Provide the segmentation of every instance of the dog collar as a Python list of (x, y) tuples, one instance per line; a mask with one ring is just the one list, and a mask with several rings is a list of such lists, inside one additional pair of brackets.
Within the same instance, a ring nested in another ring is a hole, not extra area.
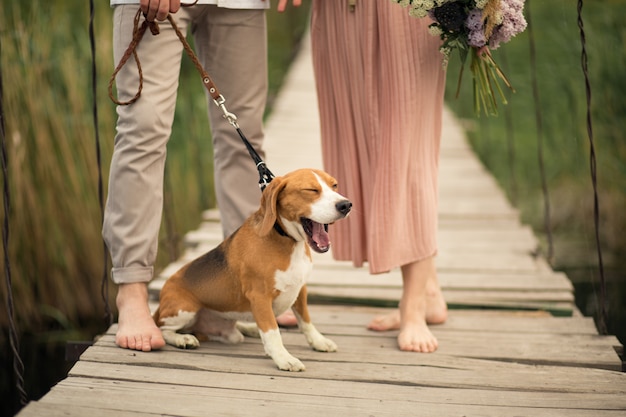
[(291, 238), (294, 239), (289, 235), (287, 234), (279, 224), (278, 222), (275, 222), (274, 227), (278, 234), (282, 236)]

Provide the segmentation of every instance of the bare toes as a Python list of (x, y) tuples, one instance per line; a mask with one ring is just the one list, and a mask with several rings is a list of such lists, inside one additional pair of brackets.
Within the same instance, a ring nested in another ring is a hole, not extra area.
[(423, 329), (404, 329), (398, 336), (398, 345), (400, 350), (424, 353), (431, 353), (437, 350), (438, 346), (438, 341), (427, 328)]
[(141, 350), (145, 352), (147, 352), (151, 351), (152, 348), (150, 340), (151, 338), (148, 336), (143, 336), (140, 341), (140, 343), (137, 350)]
[(120, 337), (116, 337), (116, 341), (115, 342), (119, 347), (124, 348), (124, 349), (129, 348), (126, 338)]
[(367, 329), (375, 331), (383, 331), (396, 330), (400, 328), (400, 314), (398, 310), (388, 314), (376, 317), (368, 324)]

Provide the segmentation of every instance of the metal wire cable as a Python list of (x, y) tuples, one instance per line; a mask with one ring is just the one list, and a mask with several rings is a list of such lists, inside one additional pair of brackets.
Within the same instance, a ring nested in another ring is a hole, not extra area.
[[(516, 172), (516, 151), (512, 110), (510, 105), (506, 105), (504, 113), (507, 143), (509, 171), (509, 189), (511, 200), (514, 205), (517, 205), (518, 201), (518, 184)], [(500, 52), (500, 56), (503, 68), (508, 74), (508, 64), (507, 55), (504, 48)], [(510, 97), (510, 90), (506, 92)]]
[(601, 334), (607, 334), (607, 320), (608, 316), (606, 300), (606, 283), (604, 273), (603, 261), (599, 231), (599, 202), (597, 190), (597, 181), (596, 158), (591, 111), (591, 88), (588, 70), (588, 58), (586, 48), (586, 38), (582, 16), (583, 0), (578, 0), (577, 7), (578, 25), (580, 33), (581, 47), (581, 65), (584, 76), (585, 83), (586, 103), (587, 107), (586, 114), (586, 122), (590, 153), (589, 157), (591, 181), (592, 183), (594, 203), (594, 214), (595, 240), (597, 252), (600, 284), (600, 313), (598, 319), (598, 326)]
[(548, 248), (546, 257), (549, 264), (553, 264), (554, 252), (554, 247), (551, 220), (551, 213), (549, 193), (546, 177), (543, 147), (543, 123), (537, 78), (536, 63), (536, 56), (535, 43), (530, 8), (530, 0), (527, 0), (527, 28), (529, 40), (530, 54), (530, 62), (532, 89), (535, 107), (535, 116), (538, 148), (537, 155), (541, 181), (541, 186), (544, 199), (544, 230), (546, 234)]

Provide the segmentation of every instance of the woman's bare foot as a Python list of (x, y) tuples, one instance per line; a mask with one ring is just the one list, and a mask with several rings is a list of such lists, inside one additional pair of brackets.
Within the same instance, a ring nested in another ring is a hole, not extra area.
[(431, 353), (438, 349), (438, 342), (435, 336), (431, 332), (424, 320), (418, 320), (411, 322), (407, 319), (406, 319), (397, 338), (399, 348), (403, 351), (409, 351), (425, 353)]
[(441, 324), (447, 319), (447, 307), (437, 280), (434, 258), (430, 258), (422, 261), (402, 266), (403, 282), (403, 294), (399, 309), (388, 314), (374, 318), (368, 325), (368, 329), (378, 331), (401, 330), (398, 339), (398, 344), (401, 350), (421, 352), (434, 352), (438, 346), (438, 342), (426, 324)]
[(146, 352), (163, 347), (165, 343), (160, 330), (156, 325), (153, 319), (148, 306), (148, 296), (147, 285), (144, 283), (119, 284), (116, 302), (119, 315), (118, 322), (118, 329), (116, 335), (115, 342), (119, 347)]
[[(428, 279), (426, 292), (427, 296), (426, 323), (431, 325), (444, 323), (447, 319), (447, 305), (435, 276)], [(400, 310), (397, 309), (387, 314), (375, 317), (367, 326), (368, 330), (380, 331), (399, 330), (401, 325)]]
[(282, 327), (293, 327), (297, 326), (297, 319), (292, 310), (288, 310), (276, 317), (277, 323)]
[(438, 346), (438, 341), (429, 329), (425, 319), (426, 313), (426, 297), (415, 293), (410, 296), (407, 295), (408, 291), (405, 291), (399, 306), (400, 324), (400, 332), (397, 338), (399, 349), (405, 351), (410, 351), (427, 353), (434, 352)]
[(367, 325), (367, 329), (375, 331), (385, 331), (396, 330), (400, 329), (400, 313), (399, 309), (396, 309), (391, 312), (384, 315), (378, 316), (371, 320), (369, 324)]

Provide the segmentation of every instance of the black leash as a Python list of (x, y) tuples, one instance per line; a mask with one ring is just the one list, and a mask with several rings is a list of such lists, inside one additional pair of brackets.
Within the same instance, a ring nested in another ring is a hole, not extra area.
[(259, 186), (262, 192), (266, 187), (272, 180), (274, 178), (274, 174), (272, 173), (247, 139), (237, 124), (236, 120), (232, 121), (225, 115), (224, 117), (228, 118), (230, 124), (234, 126), (237, 132), (244, 143), (251, 157), (254, 161), (256, 165), (259, 175)]
[[(141, 9), (138, 9), (134, 22), (133, 38), (114, 72), (113, 73), (109, 85), (109, 96), (117, 105), (125, 105), (130, 104), (139, 98), (141, 93), (143, 80), (141, 66), (139, 59), (136, 53), (136, 49), (143, 36), (148, 28), (153, 35), (159, 35), (159, 30), (157, 22), (149, 22), (144, 19), (140, 28), (139, 23), (141, 15)], [(183, 45), (185, 50), (199, 72), (201, 76), (203, 83), (214, 102), (223, 113), (223, 117), (235, 128), (247, 149), (257, 168), (259, 175), (259, 187), (263, 191), (267, 185), (271, 182), (274, 177), (273, 173), (269, 170), (264, 162), (247, 139), (237, 123), (237, 116), (227, 110), (225, 104), (226, 100), (220, 92), (208, 74), (202, 66), (194, 52), (181, 32), (170, 14), (167, 18), (179, 39)], [(121, 102), (113, 97), (112, 90), (112, 86), (115, 76), (127, 61), (132, 54), (135, 59), (140, 77), (138, 90), (135, 96), (129, 102)]]

